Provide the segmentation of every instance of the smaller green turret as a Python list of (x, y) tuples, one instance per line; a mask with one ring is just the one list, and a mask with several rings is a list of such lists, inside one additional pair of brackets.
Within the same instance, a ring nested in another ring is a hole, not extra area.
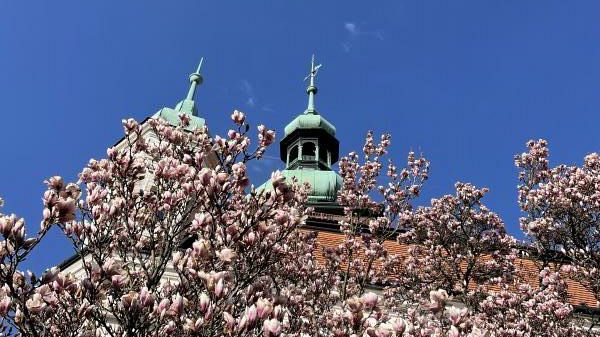
[(191, 115), (189, 129), (193, 129), (205, 126), (205, 119), (198, 117), (198, 111), (194, 99), (197, 87), (203, 83), (203, 78), (200, 72), (203, 63), (203, 59), (202, 57), (196, 71), (190, 75), (189, 79), (190, 81), (190, 86), (186, 98), (177, 104), (174, 109), (166, 107), (159, 110), (153, 117), (161, 117), (174, 125), (179, 125), (179, 114), (184, 113)]

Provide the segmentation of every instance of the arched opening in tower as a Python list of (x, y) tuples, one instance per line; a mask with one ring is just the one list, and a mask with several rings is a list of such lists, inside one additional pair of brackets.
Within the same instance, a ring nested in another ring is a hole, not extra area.
[(298, 149), (298, 145), (294, 145), (290, 150), (289, 155), (289, 162), (286, 164), (290, 165), (291, 164), (298, 159), (299, 152)]
[(303, 149), (302, 154), (303, 160), (315, 160), (316, 158), (316, 145), (312, 142), (307, 142), (303, 144), (302, 151)]

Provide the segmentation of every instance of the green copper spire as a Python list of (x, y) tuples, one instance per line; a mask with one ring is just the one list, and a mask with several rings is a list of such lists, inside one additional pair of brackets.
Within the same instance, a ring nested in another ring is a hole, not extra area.
[(196, 128), (205, 126), (205, 119), (198, 117), (198, 113), (195, 104), (194, 99), (197, 87), (203, 82), (203, 78), (200, 72), (203, 62), (203, 58), (201, 58), (200, 62), (195, 72), (191, 74), (189, 78), (190, 82), (190, 86), (186, 98), (178, 103), (174, 108), (164, 107), (152, 116), (155, 117), (159, 117), (164, 119), (173, 125), (179, 125), (180, 121), (179, 115), (183, 113), (192, 115), (190, 121), (190, 126), (186, 129), (192, 130)]
[(308, 95), (308, 106), (305, 112), (307, 114), (318, 114), (315, 108), (315, 104), (314, 102), (315, 96), (317, 92), (317, 88), (315, 85), (315, 79), (318, 71), (322, 66), (323, 64), (315, 65), (315, 57), (313, 53), (312, 58), (310, 72), (308, 76), (304, 80), (310, 79), (309, 85), (306, 90)]
[(190, 82), (190, 87), (186, 98), (178, 103), (175, 108), (176, 111), (187, 113), (197, 116), (197, 111), (194, 100), (196, 89), (203, 81), (203, 78), (200, 72), (203, 62), (203, 58), (201, 58), (196, 72), (192, 73), (189, 78)]

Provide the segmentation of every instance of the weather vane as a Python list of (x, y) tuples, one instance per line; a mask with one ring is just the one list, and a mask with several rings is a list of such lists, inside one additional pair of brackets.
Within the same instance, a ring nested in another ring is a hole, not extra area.
[(316, 65), (315, 67), (315, 56), (313, 53), (312, 58), (311, 67), (309, 75), (305, 77), (304, 81), (308, 80), (310, 77), (310, 86), (314, 86), (314, 79), (316, 76), (318, 72), (318, 71), (322, 66), (322, 64)]
[(319, 70), (323, 64), (315, 65), (315, 57), (313, 53), (310, 71), (309, 75), (305, 77), (304, 81), (310, 79), (309, 85), (306, 90), (308, 97), (308, 105), (307, 109), (305, 113), (316, 114), (315, 103), (314, 105), (315, 96), (317, 92), (317, 89), (315, 85), (315, 78)]

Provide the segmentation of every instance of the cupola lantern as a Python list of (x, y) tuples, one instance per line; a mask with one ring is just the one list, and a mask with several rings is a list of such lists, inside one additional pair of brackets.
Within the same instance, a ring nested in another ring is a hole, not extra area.
[[(284, 136), (280, 143), (280, 157), (286, 167), (281, 173), (288, 178), (295, 177), (300, 184), (307, 183), (312, 187), (309, 193), (309, 202), (335, 202), (342, 182), (341, 177), (331, 168), (339, 160), (339, 142), (335, 136), (337, 130), (333, 125), (317, 112), (315, 105), (315, 98), (317, 91), (315, 80), (318, 72), (322, 65), (317, 65), (313, 54), (309, 75), (304, 79), (310, 81), (306, 91), (308, 95), (308, 104), (306, 110), (286, 126), (284, 130)], [(267, 182), (263, 187), (269, 187), (271, 182)]]

